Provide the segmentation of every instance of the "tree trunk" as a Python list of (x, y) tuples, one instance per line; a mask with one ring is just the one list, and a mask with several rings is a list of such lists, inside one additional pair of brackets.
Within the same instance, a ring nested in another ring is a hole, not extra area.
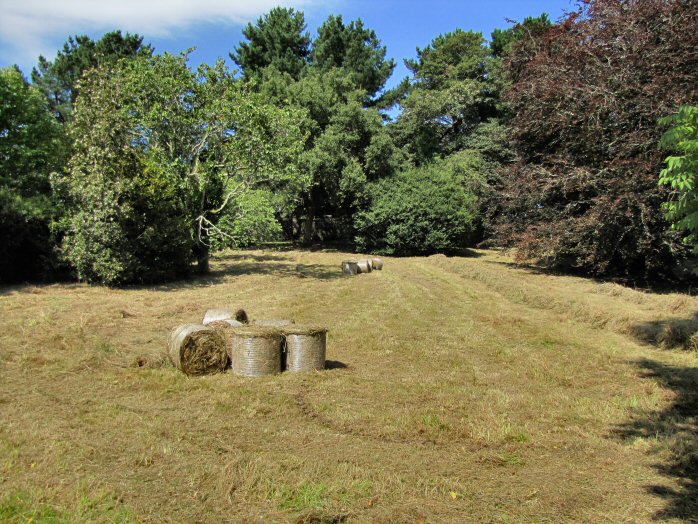
[(307, 214), (303, 222), (302, 231), (302, 237), (301, 241), (303, 245), (308, 246), (312, 245), (313, 235), (313, 228), (315, 215), (314, 204), (311, 197), (307, 210)]
[(197, 262), (197, 273), (201, 274), (205, 274), (209, 272), (209, 261), (210, 257), (209, 246), (203, 244), (199, 244), (196, 252)]

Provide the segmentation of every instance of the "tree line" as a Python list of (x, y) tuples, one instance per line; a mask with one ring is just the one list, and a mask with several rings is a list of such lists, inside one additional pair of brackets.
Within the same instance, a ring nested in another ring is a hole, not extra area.
[(389, 90), (385, 87), (396, 66), (375, 32), (359, 21), (330, 15), (311, 38), (302, 11), (277, 7), (244, 28), (244, 40), (228, 54), (238, 68), (232, 71), (223, 61), (193, 69), (187, 52), (158, 55), (142, 36), (112, 32), (95, 41), (85, 36), (70, 37), (53, 61), (40, 57), (28, 81), (17, 67), (0, 69), (0, 239), (6, 248), (0, 256), (0, 282), (66, 277), (115, 285), (164, 281), (207, 269), (210, 251), (291, 237), (305, 244), (334, 240), (351, 242), (360, 250), (395, 255), (453, 252), (478, 244), (515, 248), (517, 257), (554, 268), (628, 280), (674, 278), (688, 271), (698, 225), (694, 180), (696, 169), (696, 62), (698, 15), (695, 0), (580, 0), (577, 10), (554, 23), (544, 14), (493, 32), (487, 40), (481, 33), (459, 29), (437, 36), (406, 63), (411, 75)]

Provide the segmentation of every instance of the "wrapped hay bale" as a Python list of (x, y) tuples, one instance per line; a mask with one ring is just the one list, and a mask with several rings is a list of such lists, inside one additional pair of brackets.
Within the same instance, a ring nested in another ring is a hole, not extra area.
[(230, 355), (233, 373), (242, 376), (254, 377), (277, 374), (282, 371), (281, 360), (281, 349), (283, 337), (281, 331), (271, 327), (253, 326), (234, 329), (230, 347)]
[(370, 261), (366, 260), (359, 260), (357, 264), (359, 269), (359, 273), (369, 273), (372, 271), (372, 267)]
[(378, 258), (372, 258), (371, 261), (372, 269), (377, 270), (382, 270), (383, 266), (383, 262), (382, 259)]
[(262, 319), (258, 320), (254, 320), (252, 324), (256, 326), (273, 327), (281, 327), (288, 326), (294, 324), (294, 320), (282, 319)]
[(293, 372), (298, 372), (322, 370), (325, 368), (326, 348), (326, 341), (327, 329), (323, 327), (301, 326), (292, 326), (283, 329), (285, 340), (285, 350), (286, 370)]
[(222, 372), (227, 368), (228, 358), (222, 336), (214, 329), (203, 325), (195, 324), (184, 324), (172, 330), (168, 342), (168, 354), (173, 364), (187, 375), (201, 375)]
[(248, 324), (248, 316), (244, 309), (240, 308), (233, 314), (232, 310), (224, 309), (211, 309), (207, 310), (203, 318), (202, 324), (207, 325), (213, 322), (221, 320), (227, 320), (234, 319), (238, 322), (244, 324)]
[(341, 265), (343, 274), (350, 275), (355, 275), (359, 273), (359, 267), (356, 261), (343, 261)]

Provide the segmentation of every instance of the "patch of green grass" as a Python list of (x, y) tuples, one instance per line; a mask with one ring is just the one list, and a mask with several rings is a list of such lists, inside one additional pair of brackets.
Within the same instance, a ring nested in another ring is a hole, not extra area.
[(517, 451), (512, 453), (502, 453), (497, 456), (498, 461), (504, 466), (517, 466), (523, 464), (523, 458)]
[(50, 505), (36, 500), (26, 492), (15, 492), (0, 500), (0, 522), (11, 524), (63, 524), (100, 522), (108, 522), (112, 524), (128, 524), (136, 521), (127, 509), (122, 506), (110, 496), (99, 496), (95, 497), (84, 495), (80, 497), (75, 508), (71, 510), (60, 510)]
[(295, 488), (282, 490), (278, 495), (280, 499), (279, 505), (281, 509), (285, 509), (299, 511), (304, 511), (324, 508), (329, 504), (328, 495), (329, 487), (324, 483), (319, 483), (305, 482)]
[(422, 421), (425, 426), (438, 430), (443, 430), (448, 429), (448, 426), (442, 421), (438, 415), (432, 414), (428, 414), (423, 417)]

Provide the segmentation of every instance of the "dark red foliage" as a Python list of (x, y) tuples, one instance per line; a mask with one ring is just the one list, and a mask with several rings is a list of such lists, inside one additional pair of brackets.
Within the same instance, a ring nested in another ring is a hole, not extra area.
[(659, 118), (676, 111), (679, 105), (698, 102), (698, 0), (584, 0), (579, 9), (538, 38), (535, 54), (530, 43), (513, 49), (508, 63), (514, 82), (506, 94), (513, 116), (510, 125), (521, 161), (509, 168), (503, 178), (496, 220), (496, 237), (501, 244), (517, 246), (519, 258), (536, 259), (551, 267), (580, 270), (595, 275), (648, 279), (665, 276), (685, 252), (663, 217), (661, 206), (667, 195), (656, 185), (664, 154), (657, 146), (663, 130), (656, 124)]

